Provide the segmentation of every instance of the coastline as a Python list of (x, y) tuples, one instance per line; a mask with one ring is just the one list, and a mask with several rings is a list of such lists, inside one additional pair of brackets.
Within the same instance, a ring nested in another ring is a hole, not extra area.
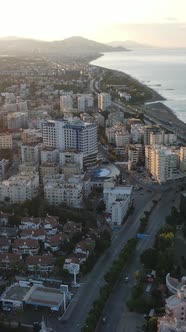
[(147, 114), (148, 114), (157, 120), (164, 122), (168, 122), (173, 124), (173, 129), (185, 135), (186, 131), (186, 123), (179, 119), (178, 117), (173, 110), (164, 104), (163, 101), (164, 101), (168, 100), (156, 91), (147, 85), (141, 82), (132, 76), (124, 72), (97, 65), (91, 63), (91, 62), (96, 60), (102, 56), (104, 55), (102, 54), (101, 53), (98, 57), (90, 62), (89, 65), (97, 67), (105, 70), (110, 71), (113, 73), (119, 74), (126, 78), (129, 78), (140, 86), (143, 87), (152, 93), (152, 97), (150, 100), (146, 100), (146, 103), (139, 105), (145, 108)]

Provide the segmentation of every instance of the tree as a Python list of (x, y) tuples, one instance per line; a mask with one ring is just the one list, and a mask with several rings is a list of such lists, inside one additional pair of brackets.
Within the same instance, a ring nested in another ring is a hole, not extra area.
[(142, 263), (144, 264), (146, 268), (155, 269), (156, 269), (158, 260), (158, 253), (157, 249), (151, 248), (150, 248), (146, 250), (142, 253), (140, 258)]
[(152, 332), (156, 332), (157, 330), (157, 321), (158, 321), (157, 317), (153, 317), (149, 319), (147, 327), (148, 329), (148, 331)]
[(60, 257), (57, 257), (55, 265), (58, 272), (62, 272), (64, 263), (65, 262), (65, 258), (62, 256), (58, 256)]
[(110, 245), (111, 241), (111, 237), (110, 233), (106, 230), (100, 233), (100, 238), (96, 240), (95, 252), (98, 254), (102, 254)]
[(159, 244), (158, 242), (159, 249), (163, 251), (164, 250), (167, 248), (172, 247), (173, 245), (174, 238), (174, 234), (172, 232), (169, 232), (165, 233), (161, 233), (159, 236), (159, 242), (158, 240)]
[(96, 210), (99, 212), (103, 212), (106, 208), (106, 206), (103, 200), (102, 199), (99, 203), (99, 205), (98, 205)]

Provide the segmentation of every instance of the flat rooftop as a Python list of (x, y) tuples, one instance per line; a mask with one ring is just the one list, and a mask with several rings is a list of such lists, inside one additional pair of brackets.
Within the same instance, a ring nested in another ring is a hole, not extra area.
[(60, 307), (64, 299), (64, 294), (58, 289), (51, 288), (38, 286), (34, 285), (36, 286), (32, 286), (30, 290), (26, 295), (24, 298), (24, 302), (27, 304), (35, 305), (40, 306), (51, 307), (55, 306), (56, 307)]
[(23, 300), (25, 296), (28, 292), (30, 289), (30, 287), (21, 287), (19, 284), (15, 285), (15, 284), (11, 286), (7, 291), (3, 293), (1, 299), (5, 300), (16, 301), (23, 301)]

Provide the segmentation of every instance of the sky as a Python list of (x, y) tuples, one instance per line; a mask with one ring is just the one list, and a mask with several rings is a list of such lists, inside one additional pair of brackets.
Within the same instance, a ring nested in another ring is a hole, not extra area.
[(148, 43), (155, 45), (172, 46), (186, 46), (186, 0), (116, 0), (112, 1), (104, 0), (10, 0), (0, 0), (1, 19), (0, 22), (0, 36), (15, 36), (26, 37), (45, 40), (58, 40), (74, 36), (81, 36), (102, 42), (107, 42), (115, 40), (135, 40), (139, 42)]

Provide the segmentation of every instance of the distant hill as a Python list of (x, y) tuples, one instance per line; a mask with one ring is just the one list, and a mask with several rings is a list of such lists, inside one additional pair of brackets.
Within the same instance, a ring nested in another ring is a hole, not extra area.
[(92, 40), (86, 39), (82, 37), (76, 36), (68, 38), (63, 40), (57, 41), (50, 41), (52, 42), (36, 40), (32, 39), (20, 38), (14, 36), (12, 37), (8, 37), (0, 38), (0, 54), (14, 55), (21, 54), (30, 54), (36, 52), (42, 54), (59, 54), (67, 56), (75, 56), (95, 54), (104, 52), (123, 51), (128, 51), (123, 47), (112, 47), (112, 46), (96, 42)]
[(128, 40), (124, 41), (113, 41), (106, 44), (113, 47), (123, 47), (131, 49), (149, 48), (154, 48), (154, 46), (145, 44), (142, 44), (135, 41)]

